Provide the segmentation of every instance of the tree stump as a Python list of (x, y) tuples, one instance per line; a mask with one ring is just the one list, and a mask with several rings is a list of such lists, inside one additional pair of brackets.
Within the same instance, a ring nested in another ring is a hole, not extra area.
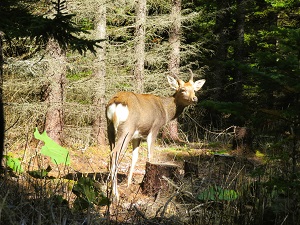
[(198, 168), (198, 164), (190, 161), (184, 161), (184, 177), (189, 177), (194, 176), (198, 177), (198, 172), (199, 174)]
[(250, 129), (246, 127), (240, 127), (236, 126), (234, 130), (234, 136), (232, 144), (232, 149), (237, 151), (243, 154), (246, 154), (253, 153), (253, 148), (252, 144), (253, 142), (253, 138), (252, 133)]
[(167, 191), (169, 188), (169, 183), (166, 179), (162, 178), (165, 177), (175, 182), (179, 180), (179, 168), (178, 166), (173, 164), (155, 163), (146, 162), (146, 168), (145, 175), (141, 184), (142, 193), (147, 195), (150, 196), (154, 196), (158, 194), (158, 192), (163, 191)]

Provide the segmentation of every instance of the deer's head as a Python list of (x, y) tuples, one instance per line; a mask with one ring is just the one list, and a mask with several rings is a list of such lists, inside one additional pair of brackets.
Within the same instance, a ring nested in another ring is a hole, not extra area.
[(175, 98), (177, 103), (183, 106), (187, 106), (197, 102), (199, 100), (198, 99), (195, 93), (196, 92), (200, 90), (204, 84), (206, 80), (204, 79), (198, 80), (194, 82), (193, 79), (193, 74), (191, 70), (190, 69), (191, 75), (191, 76), (188, 82), (183, 81), (177, 77), (176, 78), (176, 79), (170, 76), (167, 76), (168, 81), (171, 87), (172, 88), (176, 91), (174, 95)]

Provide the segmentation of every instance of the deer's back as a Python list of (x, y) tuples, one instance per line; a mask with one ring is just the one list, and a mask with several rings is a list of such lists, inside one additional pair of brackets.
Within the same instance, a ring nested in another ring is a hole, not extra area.
[(133, 126), (141, 132), (146, 134), (154, 126), (159, 127), (163, 126), (166, 122), (166, 112), (163, 105), (163, 101), (161, 97), (150, 94), (139, 94), (131, 92), (119, 92), (110, 100), (107, 106), (107, 118), (114, 123), (118, 123), (118, 126), (122, 124), (126, 124), (128, 126)]

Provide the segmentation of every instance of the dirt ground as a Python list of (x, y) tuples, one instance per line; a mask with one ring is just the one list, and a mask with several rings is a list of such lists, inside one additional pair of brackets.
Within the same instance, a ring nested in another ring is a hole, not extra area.
[[(255, 159), (246, 158), (242, 160), (232, 154), (214, 154), (221, 150), (224, 152), (224, 146), (212, 149), (201, 143), (180, 145), (170, 145), (168, 146), (156, 145), (153, 154), (152, 162), (159, 163), (175, 164), (179, 166), (180, 174), (184, 175), (184, 162), (187, 161), (193, 162), (197, 168), (197, 173), (195, 177), (181, 177), (180, 182), (175, 184), (169, 192), (163, 193), (153, 196), (149, 196), (142, 194), (140, 185), (145, 174), (145, 167), (147, 159), (147, 155), (146, 144), (143, 143), (140, 149), (138, 161), (134, 171), (132, 185), (127, 188), (127, 174), (129, 170), (131, 161), (131, 148), (129, 147), (123, 156), (120, 164), (118, 177), (119, 179), (118, 188), (120, 195), (120, 200), (117, 205), (111, 205), (111, 218), (115, 221), (130, 221), (130, 215), (133, 218), (166, 218), (171, 215), (177, 215), (176, 221), (187, 216), (187, 212), (191, 212), (195, 206), (197, 193), (208, 186), (217, 184), (225, 187), (229, 187), (233, 180), (236, 180), (237, 174), (241, 174), (241, 170), (254, 167)], [(27, 149), (25, 153), (15, 153), (16, 156), (23, 157), (25, 171), (31, 171), (40, 168), (46, 168), (50, 164), (52, 169), (48, 176), (61, 179), (65, 178), (68, 180), (77, 180), (82, 176), (88, 176), (93, 178), (101, 184), (101, 188), (104, 193), (108, 193), (107, 179), (109, 162), (110, 151), (108, 145), (101, 148), (90, 147), (83, 151), (75, 147), (69, 148), (69, 153), (71, 161), (70, 166), (58, 166), (52, 163), (48, 157), (41, 156), (38, 148)], [(101, 208), (104, 216), (106, 212), (104, 208)]]

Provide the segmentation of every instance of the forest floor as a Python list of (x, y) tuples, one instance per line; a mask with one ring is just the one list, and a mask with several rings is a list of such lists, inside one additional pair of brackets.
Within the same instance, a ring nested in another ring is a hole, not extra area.
[[(180, 182), (174, 184), (167, 193), (160, 193), (154, 196), (148, 196), (141, 193), (140, 183), (141, 183), (145, 174), (145, 167), (147, 159), (147, 149), (145, 144), (143, 143), (140, 149), (138, 161), (134, 171), (132, 185), (127, 188), (127, 174), (129, 170), (131, 161), (131, 148), (128, 148), (121, 160), (119, 168), (119, 181), (118, 188), (120, 195), (120, 201), (116, 204), (110, 205), (110, 220), (118, 222), (132, 223), (143, 220), (162, 218), (166, 219), (169, 218), (167, 224), (177, 224), (190, 214), (199, 203), (197, 196), (200, 192), (211, 186), (218, 186), (226, 188), (233, 188), (232, 183), (236, 184), (239, 176), (243, 174), (245, 175), (243, 179), (250, 176), (241, 171), (249, 172), (253, 170), (257, 165), (261, 164), (261, 160), (254, 156), (243, 157), (239, 156), (233, 151), (226, 151), (229, 146), (209, 146), (202, 144), (193, 144), (162, 146), (156, 145), (153, 155), (152, 162), (158, 163), (175, 164), (179, 167), (180, 175), (184, 173), (183, 167), (185, 161), (193, 162), (197, 167), (197, 175), (190, 177), (181, 177)], [(108, 146), (101, 148), (89, 147), (84, 152), (74, 147), (69, 150), (70, 156), (71, 164), (63, 169), (55, 165), (46, 157), (37, 157), (35, 151), (22, 153), (30, 164), (25, 171), (31, 171), (42, 167), (44, 170), (49, 164), (53, 168), (47, 176), (57, 179), (63, 178), (69, 180), (77, 180), (81, 177), (89, 177), (93, 178), (100, 183), (103, 193), (107, 193), (107, 179), (110, 151)], [(107, 214), (107, 208), (101, 207), (102, 216)], [(93, 214), (95, 218), (101, 216)]]
[[(179, 182), (173, 185), (168, 192), (159, 194), (154, 196), (143, 195), (140, 185), (145, 174), (145, 169), (147, 158), (147, 149), (145, 144), (142, 145), (139, 152), (139, 158), (134, 171), (132, 185), (127, 188), (127, 174), (130, 168), (131, 160), (131, 148), (129, 147), (122, 159), (119, 168), (119, 179), (118, 188), (120, 195), (120, 199), (117, 205), (111, 205), (111, 217), (116, 221), (132, 221), (132, 218), (140, 217), (140, 219), (161, 217), (166, 218), (171, 218), (175, 221), (168, 221), (169, 224), (177, 223), (190, 213), (193, 208), (198, 205), (197, 194), (209, 187), (214, 186), (219, 186), (225, 188), (230, 188), (237, 180), (240, 174), (249, 173), (244, 176), (245, 180), (249, 177), (250, 172), (258, 165), (262, 163), (261, 159), (254, 155), (242, 156), (233, 151), (229, 150), (229, 146), (220, 145), (214, 146), (208, 146), (200, 143), (200, 144), (175, 145), (163, 146), (156, 145), (151, 162), (177, 165), (182, 176)], [(88, 148), (86, 151), (71, 155), (71, 167), (74, 171), (70, 171), (69, 175), (82, 176), (89, 176), (101, 181), (105, 186), (108, 170), (109, 156), (110, 152), (108, 146), (100, 149), (92, 148)], [(185, 161), (194, 163), (197, 168), (197, 174), (191, 177), (183, 177)], [(247, 171), (242, 173), (240, 171)]]

